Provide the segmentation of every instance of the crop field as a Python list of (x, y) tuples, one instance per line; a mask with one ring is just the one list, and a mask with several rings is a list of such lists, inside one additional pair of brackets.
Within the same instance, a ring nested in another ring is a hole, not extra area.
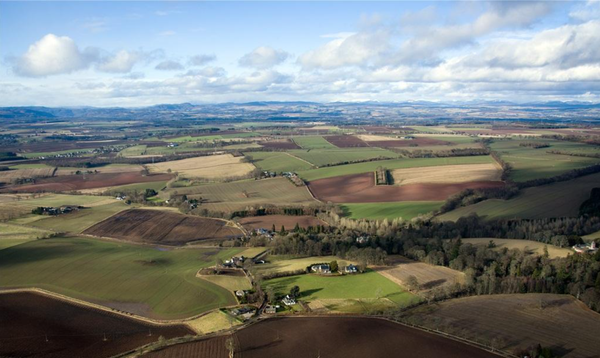
[(194, 186), (183, 188), (171, 189), (166, 192), (166, 194), (176, 190), (179, 194), (186, 194), (190, 198), (201, 198), (205, 201), (198, 207), (216, 211), (222, 211), (227, 212), (245, 209), (247, 207), (258, 207), (262, 205), (283, 205), (290, 206), (294, 205), (301, 206), (316, 203), (305, 186), (298, 187), (293, 184), (287, 178), (279, 177), (259, 180), (248, 180), (225, 183)]
[(348, 135), (334, 135), (325, 137), (326, 140), (335, 146), (339, 148), (364, 147), (368, 147), (368, 144), (363, 141), (356, 136)]
[(96, 194), (111, 195), (115, 193), (121, 192), (132, 191), (144, 191), (147, 189), (152, 189), (158, 192), (166, 187), (167, 181), (157, 181), (155, 182), (150, 182), (131, 184), (124, 185), (120, 186), (106, 187), (90, 189), (80, 190), (79, 193), (90, 194)]
[(303, 149), (331, 149), (336, 148), (335, 146), (326, 140), (321, 136), (296, 136), (292, 138), (294, 142)]
[(496, 347), (509, 351), (540, 344), (544, 347), (551, 347), (555, 356), (573, 358), (594, 357), (600, 352), (600, 342), (596, 338), (596, 333), (600, 328), (598, 313), (592, 311), (572, 296), (547, 294), (514, 294), (512, 295), (486, 295), (454, 299), (438, 304), (422, 306), (409, 311), (406, 315), (408, 320), (430, 327), (434, 327), (475, 341), (493, 342)]
[(298, 149), (300, 148), (297, 144), (292, 141), (288, 139), (284, 139), (286, 140), (277, 140), (265, 142), (260, 143), (261, 146), (265, 148), (274, 149)]
[(125, 157), (134, 157), (144, 155), (147, 148), (147, 145), (138, 145), (130, 147), (124, 149), (118, 153), (118, 156)]
[(228, 291), (207, 281), (195, 277), (197, 271), (202, 268), (214, 265), (216, 258), (225, 260), (238, 253), (239, 249), (220, 250), (216, 248), (207, 249), (161, 250), (151, 247), (106, 241), (96, 239), (72, 237), (32, 241), (0, 250), (0, 287), (36, 287), (121, 310), (159, 319), (173, 319), (189, 317), (219, 307), (235, 304), (234, 296)]
[(346, 216), (355, 219), (383, 220), (384, 219), (392, 220), (397, 218), (401, 218), (405, 220), (409, 220), (413, 218), (439, 209), (444, 202), (442, 201), (404, 201), (400, 202), (358, 203), (349, 203), (341, 204), (341, 208)]
[(110, 164), (105, 166), (90, 168), (58, 167), (55, 175), (59, 176), (66, 175), (75, 175), (77, 171), (84, 172), (89, 171), (106, 174), (122, 173), (133, 172), (139, 172), (143, 170), (143, 166), (139, 165), (131, 164)]
[[(41, 206), (49, 206), (56, 207), (66, 205), (82, 205), (87, 207), (106, 204), (114, 202), (114, 200), (109, 200), (105, 197), (82, 195), (50, 194), (0, 194), (0, 218), (5, 219), (17, 219), (18, 217), (30, 215), (32, 209)], [(35, 218), (38, 219), (42, 217), (36, 215)]]
[(0, 183), (10, 183), (14, 180), (19, 179), (32, 178), (30, 179), (37, 178), (52, 177), (54, 174), (56, 169), (51, 167), (47, 168), (40, 168), (22, 169), (14, 170), (0, 171)]
[(411, 201), (441, 201), (467, 188), (488, 188), (505, 186), (503, 182), (484, 181), (441, 184), (442, 183), (432, 184), (425, 183), (417, 184), (409, 184), (400, 186), (380, 185), (375, 185), (375, 181), (373, 173), (349, 175), (317, 180), (309, 182), (309, 187), (314, 196), (320, 200), (325, 202), (340, 203), (369, 203), (388, 202)]
[(454, 221), (463, 216), (467, 216), (471, 213), (476, 213), (480, 216), (488, 218), (521, 218), (530, 219), (550, 217), (573, 217), (578, 215), (580, 204), (589, 198), (592, 189), (600, 186), (600, 174), (592, 174), (568, 181), (560, 182), (542, 186), (524, 189), (517, 197), (507, 200), (491, 199), (457, 209), (439, 216), (438, 220), (449, 220)]
[(398, 255), (392, 255), (387, 257), (392, 267), (384, 266), (377, 269), (380, 274), (402, 286), (406, 286), (407, 281), (410, 276), (416, 277), (420, 287), (419, 291), (424, 291), (457, 283), (462, 283), (464, 279), (464, 273), (446, 267), (435, 265), (430, 265), (426, 263), (411, 260)]
[(159, 174), (143, 176), (138, 172), (126, 172), (122, 173), (108, 173), (72, 175), (66, 175), (40, 179), (34, 184), (16, 185), (4, 187), (2, 192), (64, 192), (124, 185), (136, 183), (159, 181), (165, 181), (171, 179), (172, 175), (168, 174)]
[(216, 310), (197, 318), (193, 320), (186, 321), (186, 324), (199, 334), (205, 335), (211, 333), (229, 329), (241, 324), (241, 321), (227, 314), (220, 310)]
[(394, 185), (405, 185), (423, 183), (457, 183), (481, 181), (500, 181), (501, 175), (501, 169), (495, 164), (490, 163), (488, 164), (479, 164), (457, 165), (439, 166), (422, 168), (416, 169), (412, 168), (396, 169), (391, 171)]
[(321, 149), (299, 150), (290, 150), (289, 153), (308, 162), (309, 162), (316, 166), (333, 165), (346, 162), (358, 161), (378, 158), (383, 159), (397, 158), (398, 154), (385, 149), (373, 148), (345, 148), (343, 149)]
[(345, 175), (372, 172), (381, 166), (389, 170), (407, 168), (413, 168), (434, 166), (447, 165), (474, 164), (487, 164), (496, 162), (489, 156), (466, 156), (464, 157), (434, 158), (409, 158), (384, 160), (343, 165), (300, 171), (298, 173), (302, 178), (309, 181)]
[(18, 225), (11, 224), (5, 223), (0, 223), (0, 250), (9, 247), (14, 246), (30, 241), (46, 237), (52, 233), (52, 232), (46, 230)]
[(117, 214), (87, 229), (84, 233), (93, 236), (114, 238), (128, 241), (180, 246), (191, 242), (212, 239), (226, 239), (242, 235), (241, 231), (236, 227), (223, 220), (190, 216), (159, 210), (132, 209)]
[(269, 230), (274, 227), (279, 231), (283, 227), (286, 229), (292, 229), (297, 225), (302, 228), (307, 228), (311, 226), (327, 226), (327, 224), (321, 220), (313, 216), (301, 216), (279, 215), (263, 215), (265, 216), (246, 217), (239, 220), (239, 223), (248, 229), (261, 229), (261, 228)]
[(360, 274), (337, 276), (326, 276), (311, 274), (277, 278), (265, 281), (264, 286), (273, 288), (276, 293), (283, 294), (288, 293), (293, 286), (299, 286), (300, 290), (300, 300), (309, 301), (313, 300), (346, 299), (358, 300), (363, 299), (379, 299), (383, 301), (390, 301), (396, 305), (403, 306), (413, 303), (419, 298), (404, 290), (398, 285), (385, 277), (374, 271), (368, 271)]
[[(269, 319), (249, 326), (235, 333), (236, 354), (246, 358), (283, 357), (306, 358), (322, 357), (369, 358), (395, 357), (400, 355), (389, 352), (398, 352), (398, 347), (402, 347), (402, 356), (428, 358), (444, 357), (449, 358), (492, 358), (497, 356), (474, 347), (436, 335), (381, 319), (362, 317), (294, 317)], [(225, 342), (228, 336), (219, 336), (204, 340), (176, 345), (145, 355), (148, 358), (166, 358), (185, 357), (208, 358), (228, 358), (228, 353)], [(405, 352), (416, 352), (415, 356)]]
[(230, 154), (207, 156), (178, 160), (146, 165), (151, 172), (158, 172), (165, 173), (170, 169), (173, 173), (177, 172), (181, 176), (190, 178), (199, 177), (213, 179), (242, 176), (249, 174), (255, 167), (251, 164), (241, 162), (242, 157), (235, 157)]
[(52, 357), (73, 357), (77, 356), (94, 357), (109, 357), (155, 341), (161, 336), (168, 339), (194, 333), (184, 325), (158, 326), (91, 308), (84, 307), (46, 296), (32, 293), (2, 293), (0, 299), (0, 356), (15, 357), (45, 356)]
[(117, 202), (113, 202), (101, 205), (85, 208), (72, 213), (55, 216), (44, 216), (38, 215), (28, 218), (36, 221), (28, 220), (28, 225), (47, 230), (57, 232), (80, 233), (99, 222), (104, 220), (113, 215), (130, 207), (121, 201)]
[(262, 170), (279, 173), (282, 172), (294, 172), (311, 169), (313, 166), (309, 163), (284, 152), (248, 152), (244, 154), (250, 158), (255, 166)]
[(527, 253), (539, 255), (543, 255), (544, 251), (546, 247), (550, 258), (565, 257), (575, 252), (569, 248), (562, 248), (545, 243), (528, 240), (509, 239), (487, 238), (468, 238), (466, 239), (461, 239), (463, 244), (470, 244), (478, 246), (488, 246), (491, 240), (493, 241), (496, 249), (500, 250), (504, 248), (510, 249), (518, 249)]
[[(492, 143), (491, 148), (499, 153), (503, 160), (512, 165), (511, 179), (515, 181), (525, 181), (540, 178), (555, 176), (570, 170), (589, 166), (600, 162), (599, 158), (590, 158), (548, 153), (548, 151), (555, 151), (574, 152), (585, 151), (589, 153), (593, 148), (596, 153), (600, 153), (600, 148), (580, 143), (563, 142), (541, 139), (534, 140), (528, 139), (526, 140), (512, 140), (496, 141)], [(535, 149), (528, 147), (523, 147), (518, 145), (525, 142), (538, 142), (549, 143), (551, 147)]]
[(206, 275), (200, 274), (197, 276), (199, 280), (200, 279), (208, 281), (214, 284), (224, 288), (229, 291), (233, 292), (239, 290), (248, 290), (252, 289), (251, 283), (247, 277), (240, 271), (238, 275), (233, 275), (223, 272), (218, 275)]

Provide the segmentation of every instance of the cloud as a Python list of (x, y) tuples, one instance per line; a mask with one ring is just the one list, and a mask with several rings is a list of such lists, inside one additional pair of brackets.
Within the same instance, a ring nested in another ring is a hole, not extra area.
[(238, 62), (240, 66), (245, 67), (260, 69), (267, 69), (279, 64), (287, 59), (289, 55), (287, 52), (276, 50), (270, 47), (261, 46), (255, 49), (251, 52), (247, 54), (240, 58)]
[(189, 58), (188, 64), (191, 66), (203, 66), (207, 64), (216, 60), (216, 57), (213, 53), (212, 55), (208, 54), (203, 54), (199, 55), (196, 55)]
[(176, 35), (176, 32), (172, 30), (168, 30), (161, 32), (157, 35), (160, 37), (167, 37)]
[(166, 60), (159, 63), (155, 66), (155, 69), (165, 71), (170, 71), (183, 70), (184, 66), (180, 63), (175, 61), (170, 60)]
[(98, 70), (103, 72), (114, 73), (126, 73), (131, 71), (135, 64), (144, 59), (145, 54), (139, 51), (132, 51), (122, 50), (111, 56), (104, 58), (97, 66)]
[(25, 54), (13, 60), (13, 71), (18, 75), (30, 77), (42, 77), (52, 75), (63, 74), (87, 68), (98, 54), (92, 49), (87, 49), (82, 52), (71, 38), (64, 36), (57, 36), (53, 34), (48, 34), (41, 39), (30, 46)]

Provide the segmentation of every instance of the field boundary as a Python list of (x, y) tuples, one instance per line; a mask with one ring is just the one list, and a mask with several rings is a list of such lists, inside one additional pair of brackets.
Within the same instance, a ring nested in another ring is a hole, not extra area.
[(313, 168), (319, 168), (319, 166), (314, 165), (316, 164), (311, 163), (304, 159), (299, 157), (295, 156), (288, 152), (284, 152), (284, 153), (293, 158), (297, 159), (306, 163), (310, 165), (312, 169)]

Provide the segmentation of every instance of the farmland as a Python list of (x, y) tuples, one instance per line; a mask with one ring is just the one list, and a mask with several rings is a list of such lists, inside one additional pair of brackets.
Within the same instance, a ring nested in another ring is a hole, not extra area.
[(336, 148), (334, 145), (327, 141), (321, 136), (298, 136), (293, 138), (294, 142), (302, 148), (305, 149), (321, 149)]
[(488, 246), (492, 240), (496, 249), (501, 250), (504, 248), (510, 249), (518, 249), (524, 252), (543, 256), (545, 247), (547, 249), (550, 258), (564, 257), (575, 252), (569, 248), (562, 248), (540, 242), (528, 240), (509, 239), (487, 238), (468, 238), (461, 241), (465, 244), (470, 244), (478, 246)]
[(84, 307), (38, 294), (30, 293), (1, 293), (0, 300), (0, 355), (14, 357), (44, 356), (63, 357), (73, 356), (104, 357), (111, 356), (157, 340), (160, 335), (166, 338), (180, 337), (193, 332), (183, 325), (157, 326), (98, 310)]
[(270, 179), (256, 180), (250, 180), (216, 184), (211, 184), (194, 186), (183, 188), (172, 189), (166, 192), (169, 193), (175, 191), (180, 194), (186, 194), (190, 198), (202, 198), (203, 202), (199, 207), (215, 211), (222, 211), (227, 212), (231, 211), (242, 210), (248, 207), (255, 207), (267, 205), (308, 205), (316, 203), (308, 191), (306, 187), (298, 187), (293, 184), (286, 178), (279, 177)]
[(440, 208), (444, 201), (401, 201), (403, 202), (363, 203), (358, 204), (348, 203), (340, 204), (345, 216), (354, 219), (360, 219), (381, 220), (385, 219), (392, 220), (397, 218), (401, 218), (405, 220), (409, 220), (417, 216), (427, 214)]
[(192, 242), (212, 239), (219, 240), (241, 236), (241, 231), (236, 227), (223, 220), (190, 216), (156, 210), (131, 209), (120, 213), (87, 229), (84, 233), (92, 236), (116, 238), (127, 241), (179, 246)]
[(311, 169), (312, 165), (289, 154), (284, 152), (249, 152), (245, 155), (250, 158), (255, 166), (262, 170), (279, 173), (282, 172), (294, 172), (304, 170)]
[(396, 153), (387, 150), (376, 148), (361, 148), (357, 149), (353, 148), (346, 148), (342, 149), (320, 149), (298, 150), (291, 150), (289, 153), (310, 163), (317, 167), (329, 165), (333, 165), (346, 162), (360, 161), (374, 159), (386, 159), (399, 157)]
[(335, 260), (342, 262), (340, 258), (333, 256), (306, 257), (302, 258), (288, 258), (269, 255), (268, 258), (268, 263), (256, 267), (257, 270), (263, 273), (285, 272), (301, 270), (309, 266), (320, 263), (328, 263)]
[(41, 229), (10, 224), (4, 223), (0, 223), (0, 250), (9, 247), (17, 245), (23, 243), (41, 238), (48, 237), (52, 232), (45, 230)]
[(517, 197), (508, 200), (494, 199), (487, 200), (451, 211), (438, 217), (439, 220), (456, 220), (471, 213), (476, 213), (487, 218), (522, 218), (529, 219), (549, 217), (577, 217), (581, 203), (589, 198), (591, 189), (599, 186), (600, 180), (600, 173), (581, 177), (573, 180), (554, 183), (542, 186), (524, 189)]
[(414, 276), (417, 280), (420, 287), (419, 290), (428, 290), (439, 287), (461, 283), (464, 281), (464, 273), (445, 267), (437, 266), (411, 260), (397, 255), (388, 257), (391, 267), (385, 266), (378, 268), (377, 271), (385, 277), (405, 287), (409, 277)]
[(348, 135), (333, 135), (335, 136), (330, 136), (324, 137), (328, 142), (339, 148), (365, 147), (368, 147), (368, 144), (363, 141), (356, 136)]
[(282, 227), (288, 229), (293, 229), (297, 225), (302, 228), (307, 228), (311, 226), (326, 225), (327, 224), (313, 216), (301, 216), (279, 215), (266, 215), (262, 216), (248, 217), (239, 220), (239, 223), (247, 229), (270, 229), (274, 227), (278, 230)]
[(501, 172), (498, 166), (490, 163), (491, 164), (480, 164), (458, 165), (441, 166), (421, 168), (417, 171), (413, 169), (394, 169), (391, 173), (394, 185), (406, 185), (420, 183), (456, 183), (482, 181), (500, 181)]
[(594, 334), (600, 327), (600, 321), (597, 313), (591, 311), (572, 297), (565, 295), (539, 294), (515, 294), (513, 295), (488, 295), (455, 299), (436, 304), (420, 307), (409, 311), (406, 315), (408, 321), (431, 327), (438, 327), (451, 333), (474, 340), (488, 343), (492, 342), (495, 347), (509, 351), (539, 344), (546, 347), (551, 347), (556, 355), (563, 357), (591, 357), (600, 352), (600, 345)]
[(227, 259), (241, 250), (235, 249), (224, 250), (214, 249), (158, 250), (153, 247), (148, 247), (83, 238), (74, 237), (32, 241), (0, 250), (0, 287), (36, 287), (145, 316), (164, 319), (189, 317), (222, 306), (233, 304), (235, 300), (232, 294), (221, 287), (195, 277), (196, 272), (201, 268), (213, 265), (216, 258)]
[(235, 157), (229, 154), (218, 155), (198, 157), (173, 161), (162, 162), (155, 164), (151, 164), (147, 166), (150, 171), (159, 173), (176, 172), (181, 176), (190, 178), (199, 177), (213, 179), (217, 179), (227, 177), (236, 177), (248, 175), (254, 168), (252, 164), (242, 162), (242, 157)]
[(20, 179), (30, 179), (37, 178), (52, 177), (54, 174), (56, 169), (51, 167), (47, 168), (42, 168), (20, 169), (16, 170), (0, 171), (0, 183), (10, 183), (15, 180)]

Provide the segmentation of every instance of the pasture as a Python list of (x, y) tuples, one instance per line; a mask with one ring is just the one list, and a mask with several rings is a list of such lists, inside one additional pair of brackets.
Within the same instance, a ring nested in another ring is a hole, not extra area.
[(277, 172), (275, 173), (286, 172), (294, 172), (311, 169), (313, 166), (307, 162), (299, 159), (285, 152), (246, 152), (245, 155), (249, 158), (256, 167), (264, 171)]
[(385, 219), (392, 220), (397, 218), (401, 218), (405, 220), (409, 220), (417, 216), (426, 214), (440, 208), (444, 201), (403, 201), (400, 202), (366, 203), (349, 203), (341, 204), (340, 206), (344, 212), (344, 215), (353, 219), (358, 219), (381, 220)]
[(486, 164), (451, 165), (420, 168), (416, 170), (412, 168), (396, 169), (391, 171), (394, 185), (404, 185), (422, 183), (457, 183), (477, 181), (500, 181), (501, 175), (501, 169), (495, 164), (490, 163)]
[(131, 209), (113, 216), (85, 230), (85, 234), (94, 236), (115, 238), (126, 241), (179, 246), (198, 241), (209, 240), (222, 240), (241, 236), (242, 232), (235, 226), (224, 220), (191, 216), (160, 210)]
[(14, 246), (30, 241), (42, 238), (48, 237), (52, 232), (46, 230), (18, 225), (11, 224), (5, 223), (0, 223), (0, 250), (9, 247)]
[(255, 266), (255, 269), (259, 272), (265, 274), (283, 272), (295, 271), (304, 269), (309, 266), (320, 263), (328, 263), (332, 261), (337, 260), (341, 267), (344, 262), (349, 263), (354, 263), (351, 261), (343, 260), (335, 256), (318, 256), (299, 258), (288, 258), (275, 255), (268, 255), (268, 263)]
[(279, 177), (270, 179), (254, 180), (248, 180), (225, 183), (201, 185), (167, 190), (163, 195), (164, 196), (176, 191), (179, 194), (186, 194), (190, 199), (201, 198), (203, 201), (198, 209), (209, 209), (207, 210), (228, 212), (242, 210), (248, 207), (258, 207), (268, 205), (302, 206), (317, 203), (311, 196), (306, 187), (298, 187), (291, 183), (287, 178)]
[(410, 158), (383, 160), (352, 164), (336, 166), (300, 171), (297, 173), (305, 180), (310, 181), (338, 176), (371, 172), (375, 171), (380, 166), (390, 170), (397, 169), (408, 168), (431, 167), (443, 165), (478, 164), (487, 164), (496, 162), (489, 156), (467, 156), (465, 157), (433, 158)]
[(326, 140), (321, 136), (296, 136), (292, 139), (297, 145), (304, 149), (331, 149), (336, 148), (335, 146)]
[(572, 180), (524, 189), (517, 197), (508, 200), (494, 199), (487, 200), (451, 211), (437, 217), (440, 221), (447, 220), (454, 221), (461, 217), (476, 213), (480, 216), (491, 219), (498, 218), (519, 218), (530, 219), (560, 217), (573, 217), (577, 216), (582, 202), (589, 199), (592, 188), (598, 187), (600, 182), (600, 174), (592, 174)]
[(483, 246), (487, 247), (492, 240), (495, 245), (495, 249), (500, 250), (504, 248), (510, 249), (518, 249), (527, 253), (538, 255), (544, 255), (544, 248), (547, 248), (548, 252), (550, 258), (564, 257), (575, 252), (569, 248), (562, 248), (545, 243), (528, 240), (509, 239), (487, 238), (467, 238), (465, 239), (461, 239), (463, 244), (471, 244), (477, 246)]
[(346, 162), (360, 161), (374, 159), (384, 159), (397, 158), (398, 154), (388, 150), (376, 148), (344, 148), (342, 149), (320, 149), (298, 150), (291, 150), (287, 152), (292, 155), (302, 159), (312, 164), (317, 167), (328, 165), (334, 165)]
[(189, 317), (219, 307), (234, 304), (235, 300), (230, 292), (209, 282), (195, 277), (197, 271), (202, 268), (214, 265), (216, 258), (225, 260), (240, 252), (240, 249), (221, 250), (217, 248), (206, 249), (162, 250), (152, 247), (113, 242), (87, 238), (73, 237), (31, 241), (20, 245), (0, 250), (0, 287), (37, 287), (80, 299), (94, 302), (106, 306), (150, 317), (162, 319), (173, 319)]
[(597, 313), (592, 311), (570, 295), (533, 294), (512, 294), (476, 296), (449, 300), (442, 303), (422, 306), (411, 310), (404, 314), (406, 320), (480, 342), (492, 344), (497, 348), (510, 352), (516, 349), (540, 344), (544, 347), (551, 347), (556, 356), (571, 358), (593, 357), (600, 352), (600, 342), (596, 338), (596, 333), (600, 328), (600, 320)]
[(255, 167), (251, 164), (242, 162), (243, 157), (235, 157), (230, 154), (224, 154), (220, 155), (206, 156), (164, 162), (146, 165), (151, 172), (160, 173), (172, 172), (177, 173), (182, 177), (193, 178), (198, 177), (212, 179), (221, 179), (227, 177), (238, 177), (250, 174)]

